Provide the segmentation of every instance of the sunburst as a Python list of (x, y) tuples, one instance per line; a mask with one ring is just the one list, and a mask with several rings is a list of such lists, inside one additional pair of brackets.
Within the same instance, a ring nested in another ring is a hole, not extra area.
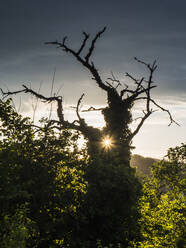
[(105, 136), (102, 140), (102, 146), (106, 149), (110, 149), (112, 147), (113, 143), (113, 141), (111, 137), (107, 136)]

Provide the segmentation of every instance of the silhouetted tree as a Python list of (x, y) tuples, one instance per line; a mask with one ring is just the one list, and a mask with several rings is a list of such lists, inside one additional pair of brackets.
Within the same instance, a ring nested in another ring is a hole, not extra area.
[[(99, 31), (92, 40), (87, 53), (83, 55), (89, 36), (86, 32), (83, 32), (84, 38), (79, 49), (75, 50), (69, 47), (66, 43), (67, 37), (64, 37), (63, 41), (46, 42), (46, 44), (54, 45), (73, 56), (79, 63), (89, 71), (96, 85), (107, 94), (107, 106), (103, 108), (97, 109), (91, 107), (87, 110), (83, 111), (101, 111), (104, 117), (105, 122), (105, 126), (102, 130), (88, 125), (80, 115), (80, 105), (84, 96), (84, 94), (79, 98), (76, 109), (78, 120), (71, 122), (65, 120), (63, 110), (63, 100), (61, 96), (46, 97), (23, 85), (23, 90), (12, 92), (2, 92), (4, 96), (6, 96), (23, 92), (31, 94), (47, 103), (53, 102), (57, 102), (57, 110), (58, 120), (51, 120), (50, 125), (57, 125), (59, 129), (71, 129), (80, 131), (84, 137), (88, 140), (89, 154), (94, 157), (94, 155), (104, 156), (101, 145), (100, 146), (101, 140), (105, 137), (110, 137), (113, 141), (114, 145), (112, 148), (112, 157), (117, 157), (120, 161), (125, 163), (125, 165), (129, 166), (131, 142), (133, 138), (138, 132), (148, 117), (155, 111), (151, 106), (153, 104), (159, 109), (168, 113), (170, 120), (170, 124), (174, 122), (170, 112), (162, 107), (151, 98), (151, 90), (156, 87), (153, 81), (153, 74), (157, 67), (155, 60), (152, 65), (135, 58), (135, 60), (145, 66), (149, 72), (147, 79), (144, 77), (137, 79), (128, 73), (125, 75), (134, 82), (135, 88), (130, 90), (127, 84), (124, 89), (120, 90), (118, 89), (122, 86), (119, 80), (113, 75), (104, 82), (98, 70), (91, 59), (93, 53), (95, 49), (95, 45), (97, 41), (105, 31), (106, 27)], [(131, 110), (135, 103), (140, 100), (144, 100), (146, 103), (146, 109), (143, 110), (143, 114), (135, 130), (132, 133), (128, 125), (133, 121), (132, 117)]]

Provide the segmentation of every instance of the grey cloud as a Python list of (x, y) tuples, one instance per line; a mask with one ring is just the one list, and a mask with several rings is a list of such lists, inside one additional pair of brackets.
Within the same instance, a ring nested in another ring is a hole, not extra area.
[(186, 63), (186, 33), (185, 28), (186, 18), (185, 14), (186, 4), (184, 0), (177, 2), (173, 0), (159, 0), (153, 1), (141, 0), (125, 1), (121, 0), (115, 1), (89, 1), (81, 0), (77, 1), (53, 0), (40, 0), (26, 1), (22, 0), (16, 1), (7, 0), (1, 1), (0, 20), (0, 32), (1, 36), (0, 45), (0, 66), (1, 80), (5, 79), (9, 84), (23, 80), (39, 81), (41, 79), (51, 78), (51, 72), (56, 65), (58, 68), (58, 76), (73, 82), (76, 81), (73, 77), (73, 73), (78, 74), (81, 81), (90, 80), (90, 76), (71, 57), (64, 54), (52, 47), (45, 46), (43, 43), (48, 40), (62, 39), (65, 34), (69, 36), (68, 42), (73, 48), (78, 47), (82, 39), (81, 32), (84, 30), (93, 34), (105, 25), (109, 28), (97, 45), (94, 57), (97, 66), (105, 77), (112, 70), (118, 73), (134, 70), (134, 74), (138, 74), (143, 68), (139, 66), (133, 66), (134, 63), (131, 57), (136, 56), (149, 62), (154, 59), (158, 59), (159, 70), (157, 71), (156, 78), (160, 82), (161, 89), (158, 93), (166, 94), (185, 90), (185, 85), (186, 71), (184, 67)]

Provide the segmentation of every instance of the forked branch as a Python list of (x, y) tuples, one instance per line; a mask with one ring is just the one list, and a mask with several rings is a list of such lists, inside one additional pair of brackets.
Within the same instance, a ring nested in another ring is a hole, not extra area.
[(56, 41), (58, 40), (51, 42), (45, 42), (45, 44), (54, 45), (55, 45), (59, 48), (60, 48), (64, 49), (62, 50), (73, 55), (83, 66), (87, 68), (92, 75), (93, 76), (93, 80), (95, 80), (99, 87), (106, 91), (110, 91), (110, 87), (104, 84), (99, 74), (97, 69), (95, 67), (93, 61), (89, 62), (95, 48), (95, 45), (97, 41), (105, 31), (106, 29), (106, 27), (105, 26), (102, 30), (97, 33), (93, 39), (92, 38), (91, 44), (86, 55), (84, 57), (79, 55), (83, 52), (83, 51), (86, 46), (87, 41), (89, 37), (89, 35), (85, 32), (83, 32), (84, 38), (82, 43), (80, 47), (77, 52), (68, 46), (67, 45), (66, 43), (67, 37), (64, 37), (62, 42)]
[[(173, 118), (169, 110), (166, 109), (156, 103), (156, 101), (151, 98), (151, 90), (157, 86), (153, 85), (153, 79), (152, 81), (154, 71), (157, 69), (156, 60), (154, 61), (152, 65), (146, 63), (141, 60), (140, 60), (135, 57), (134, 59), (138, 62), (146, 66), (149, 71), (149, 75), (148, 80), (145, 81), (143, 77), (140, 81), (136, 79), (128, 73), (126, 73), (126, 76), (133, 80), (137, 86), (136, 90), (133, 92), (132, 97), (135, 96), (135, 97), (134, 101), (141, 100), (145, 100), (146, 102), (146, 110), (143, 111), (144, 116), (139, 118), (142, 120), (138, 123), (138, 124), (136, 128), (131, 135), (131, 139), (138, 133), (140, 129), (143, 125), (145, 121), (153, 112), (158, 111), (151, 108), (151, 103), (152, 103), (161, 110), (167, 112), (168, 115), (170, 120), (169, 126), (173, 123), (179, 125)], [(146, 88), (143, 84), (144, 80), (146, 83), (147, 85)], [(139, 96), (144, 93), (145, 93), (145, 96)]]
[(158, 104), (152, 99), (150, 101), (157, 107), (161, 110), (167, 112), (167, 113), (169, 116), (170, 122), (168, 126), (169, 126), (173, 123), (174, 123), (179, 126), (180, 126), (179, 123), (174, 120), (169, 110), (164, 108)]
[(87, 54), (85, 57), (85, 59), (88, 64), (89, 60), (89, 59), (91, 56), (95, 47), (95, 44), (98, 38), (100, 38), (103, 33), (105, 32), (106, 28), (105, 26), (101, 31), (98, 32), (93, 40), (92, 39), (91, 45)]
[(89, 33), (88, 35), (85, 31), (84, 33), (83, 31), (84, 39), (80, 48), (77, 53), (77, 55), (81, 55), (80, 54), (83, 50), (86, 45), (86, 43), (89, 37)]

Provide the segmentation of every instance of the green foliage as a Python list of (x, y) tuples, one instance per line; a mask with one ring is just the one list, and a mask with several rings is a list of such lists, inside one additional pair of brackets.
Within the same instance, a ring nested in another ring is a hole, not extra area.
[(103, 246), (100, 240), (98, 240), (97, 243), (97, 247), (95, 248), (121, 248), (121, 246), (119, 242), (118, 244), (114, 246), (111, 244), (110, 244), (107, 246)]
[[(95, 155), (90, 161), (86, 149), (78, 151), (77, 141), (79, 137), (79, 133), (73, 133), (67, 130), (59, 131), (55, 130), (50, 127), (50, 122), (46, 119), (41, 120), (42, 128), (38, 129), (34, 127), (28, 118), (23, 118), (15, 112), (11, 106), (11, 100), (4, 102), (0, 100), (0, 114), (1, 122), (0, 131), (1, 135), (0, 146), (0, 197), (2, 203), (0, 207), (0, 219), (12, 218), (11, 231), (16, 223), (20, 227), (15, 229), (19, 232), (12, 238), (15, 242), (19, 233), (20, 237), (20, 247), (26, 245), (26, 247), (85, 247), (96, 247), (97, 240), (100, 240), (104, 246), (111, 244), (116, 246), (120, 242), (123, 248), (138, 235), (138, 228), (137, 221), (138, 217), (137, 204), (140, 193), (140, 184), (135, 176), (135, 170), (124, 164), (120, 163), (116, 156), (111, 153), (100, 156)], [(18, 210), (23, 211), (21, 206), (26, 206), (24, 218), (20, 217)], [(33, 230), (28, 228), (28, 221), (34, 224), (35, 235), (32, 234)], [(1, 232), (2, 242), (8, 242), (8, 233), (4, 236)]]
[[(62, 132), (54, 132), (50, 127), (47, 121), (43, 120), (43, 128), (35, 132), (29, 119), (25, 118), (24, 119), (13, 110), (9, 100), (6, 102), (0, 101), (0, 115), (1, 121), (0, 132), (1, 136), (0, 147), (0, 198), (1, 202), (0, 211), (0, 218), (4, 220), (10, 216), (14, 216), (20, 218), (17, 211), (15, 214), (15, 209), (19, 209), (23, 205), (27, 204), (27, 218), (32, 222), (36, 223), (36, 227), (38, 235), (29, 240), (27, 233), (22, 240), (23, 245), (27, 241), (27, 247), (34, 247), (35, 243), (38, 247), (47, 246), (54, 244), (56, 240), (65, 236), (72, 229), (71, 220), (76, 214), (76, 209), (80, 204), (85, 193), (87, 184), (84, 180), (82, 167), (85, 162), (81, 158), (83, 154), (77, 153), (77, 144), (78, 134), (73, 134), (66, 130)], [(22, 231), (22, 223), (17, 230), (20, 234)], [(5, 237), (1, 232), (2, 242), (4, 236), (7, 241), (7, 236)]]
[(161, 196), (158, 204), (153, 207), (147, 202), (143, 208), (142, 213), (143, 222), (142, 223), (142, 233), (145, 239), (143, 242), (141, 242), (139, 247), (166, 247), (175, 248), (178, 240), (183, 238), (185, 225), (184, 208), (185, 210), (184, 199), (181, 197), (177, 199), (172, 199), (166, 194)]
[[(185, 223), (185, 181), (186, 145), (169, 149), (167, 159), (157, 162), (152, 167), (151, 177), (143, 180), (143, 194), (141, 194), (141, 185), (135, 175), (135, 169), (123, 164), (116, 154), (118, 152), (114, 149), (94, 156), (90, 160), (86, 149), (79, 151), (77, 143), (80, 134), (68, 130), (58, 131), (51, 128), (48, 119), (41, 120), (42, 128), (38, 129), (33, 128), (29, 118), (23, 118), (15, 112), (11, 106), (11, 100), (4, 102), (0, 100), (0, 132), (1, 136), (0, 143), (0, 219), (1, 223), (0, 232), (0, 247), (5, 248), (18, 247), (22, 248), (29, 247), (93, 248), (128, 247), (148, 248), (157, 247), (183, 248), (185, 239), (184, 233)], [(145, 165), (141, 167), (146, 171), (149, 167)], [(139, 206), (138, 201), (141, 195)]]
[[(122, 164), (116, 164), (112, 161), (105, 163), (101, 160), (97, 159), (90, 164), (86, 170), (85, 179), (88, 183), (87, 189), (87, 193), (85, 196), (84, 201), (79, 209), (78, 216), (78, 233), (79, 241), (75, 244), (71, 244), (71, 247), (96, 247), (96, 240), (100, 240), (104, 246), (111, 244), (115, 245), (120, 242), (123, 248), (129, 244), (129, 242), (135, 238), (138, 232), (138, 228), (137, 221), (138, 217), (137, 204), (140, 193), (141, 185), (134, 175), (135, 171), (133, 169)], [(81, 243), (82, 240), (86, 241), (86, 246)]]
[(135, 247), (143, 247), (147, 248), (156, 247), (168, 247), (173, 248), (180, 247), (184, 248), (185, 233), (184, 235), (186, 221), (185, 212), (186, 209), (185, 204), (185, 195), (183, 191), (186, 185), (184, 180), (186, 151), (186, 147), (183, 143), (183, 145), (174, 149), (172, 147), (168, 152), (168, 161), (164, 160), (157, 163), (153, 165), (152, 172), (152, 178), (144, 184), (143, 191), (143, 195), (141, 198), (140, 208), (141, 210), (141, 221), (140, 219), (141, 232), (143, 237), (142, 241), (137, 243)]
[(168, 160), (163, 160), (156, 164), (152, 167), (152, 172), (155, 178), (158, 178), (160, 183), (161, 188), (165, 191), (168, 191), (176, 194), (177, 193), (181, 193), (186, 194), (185, 190), (186, 188), (186, 144), (182, 144), (180, 147), (172, 148), (169, 149), (167, 154)]
[[(16, 247), (25, 248), (26, 246), (27, 240), (32, 239), (37, 236), (37, 233), (35, 229), (35, 223), (28, 218), (27, 215), (28, 208), (24, 204), (17, 209), (16, 209), (14, 214), (12, 215), (6, 215), (2, 216), (1, 221), (0, 234), (1, 232), (0, 247), (5, 248), (12, 248)], [(33, 245), (33, 247), (38, 247), (34, 245)]]

